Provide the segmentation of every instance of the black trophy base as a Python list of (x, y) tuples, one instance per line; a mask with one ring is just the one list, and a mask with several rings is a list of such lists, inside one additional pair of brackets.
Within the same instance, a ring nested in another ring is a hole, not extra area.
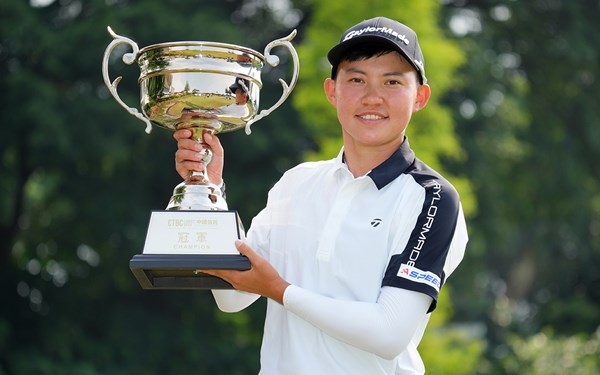
[(231, 285), (222, 279), (197, 271), (199, 269), (225, 269), (246, 270), (250, 269), (250, 264), (247, 258), (241, 255), (222, 255), (206, 254), (200, 255), (196, 254), (186, 255), (140, 254), (134, 256), (130, 261), (130, 268), (139, 283), (144, 289), (183, 290), (214, 289), (232, 289)]

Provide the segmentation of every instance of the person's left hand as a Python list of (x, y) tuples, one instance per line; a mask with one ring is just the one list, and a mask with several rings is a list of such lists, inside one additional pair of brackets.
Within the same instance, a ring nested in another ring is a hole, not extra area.
[(231, 284), (234, 288), (238, 290), (261, 295), (274, 300), (279, 303), (283, 304), (283, 295), (286, 289), (290, 284), (282, 278), (272, 265), (241, 240), (236, 240), (236, 247), (240, 253), (248, 258), (251, 264), (251, 269), (246, 271), (232, 270), (198, 270), (198, 271), (221, 278)]

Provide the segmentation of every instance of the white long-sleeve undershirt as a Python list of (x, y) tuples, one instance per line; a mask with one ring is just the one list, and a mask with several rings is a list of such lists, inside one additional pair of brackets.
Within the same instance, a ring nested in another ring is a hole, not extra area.
[(421, 293), (394, 287), (383, 287), (376, 303), (333, 299), (292, 285), (286, 289), (284, 296), (284, 305), (286, 309), (319, 328), (332, 337), (358, 348), (375, 354), (383, 358), (392, 359), (404, 351), (427, 312), (432, 301), (431, 297)]
[[(399, 288), (389, 287), (383, 287), (376, 303), (347, 300), (340, 300), (324, 296), (290, 284), (284, 295), (284, 307), (289, 311), (315, 326), (327, 334), (345, 343), (387, 359), (393, 359), (406, 348), (426, 313), (432, 301), (431, 297), (421, 293)], [(239, 311), (248, 306), (257, 299), (257, 295), (231, 290), (214, 290), (213, 294), (221, 311), (232, 312)]]

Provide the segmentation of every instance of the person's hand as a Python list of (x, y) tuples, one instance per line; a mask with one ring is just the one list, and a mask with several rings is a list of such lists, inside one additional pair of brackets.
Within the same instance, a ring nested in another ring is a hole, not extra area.
[(221, 278), (230, 283), (234, 288), (238, 290), (261, 295), (274, 300), (279, 303), (283, 304), (283, 297), (285, 290), (290, 284), (282, 278), (270, 263), (259, 255), (241, 240), (236, 240), (236, 246), (241, 255), (247, 256), (251, 264), (251, 269), (246, 271), (232, 270), (198, 270), (198, 271)]
[[(203, 148), (201, 144), (190, 138), (192, 135), (192, 131), (188, 129), (180, 129), (175, 132), (173, 136), (177, 141), (178, 150), (176, 151), (175, 158), (176, 170), (181, 177), (187, 181), (192, 171), (200, 172), (205, 169), (202, 163), (202, 156), (201, 152)], [(218, 185), (222, 182), (222, 174), (224, 162), (224, 151), (217, 136), (205, 133), (203, 137), (204, 141), (208, 146), (212, 152), (212, 158), (207, 168), (208, 177), (211, 182)]]

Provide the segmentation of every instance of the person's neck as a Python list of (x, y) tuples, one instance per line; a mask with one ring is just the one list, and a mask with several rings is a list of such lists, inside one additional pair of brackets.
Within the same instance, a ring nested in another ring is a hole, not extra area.
[(373, 147), (357, 147), (354, 145), (348, 145), (344, 144), (344, 161), (352, 175), (356, 178), (366, 174), (389, 158), (398, 148), (402, 144), (391, 144), (383, 146)]

